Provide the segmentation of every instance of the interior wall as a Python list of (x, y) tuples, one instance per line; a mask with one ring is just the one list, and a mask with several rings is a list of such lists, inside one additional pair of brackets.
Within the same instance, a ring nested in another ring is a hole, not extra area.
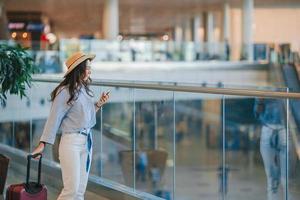
[(241, 9), (235, 8), (234, 8), (230, 10), (230, 21), (231, 19), (230, 26), (230, 41), (229, 41), (231, 49), (231, 59), (234, 60), (239, 60), (241, 55), (242, 34), (242, 25), (241, 27), (242, 21), (242, 14)]
[[(292, 7), (285, 7), (281, 8), (277, 7), (259, 7), (255, 7), (254, 11), (253, 38), (254, 43), (273, 43), (277, 44), (282, 43), (290, 43), (291, 45), (292, 51), (300, 51), (300, 7), (290, 8)], [(231, 8), (230, 13), (230, 30), (231, 38), (230, 36), (231, 55), (233, 60), (238, 60), (240, 56), (242, 40), (242, 10), (239, 8)]]
[(257, 43), (263, 42), (264, 43), (291, 43), (292, 50), (296, 51), (300, 51), (300, 7), (294, 8), (255, 8), (254, 19), (254, 42)]

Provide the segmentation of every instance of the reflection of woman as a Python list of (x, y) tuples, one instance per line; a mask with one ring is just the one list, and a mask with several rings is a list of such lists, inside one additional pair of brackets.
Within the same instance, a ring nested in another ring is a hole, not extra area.
[(266, 174), (267, 178), (267, 186), (268, 200), (275, 200), (279, 199), (279, 186), (281, 182), (284, 191), (285, 190), (286, 182), (286, 133), (284, 123), (284, 112), (283, 105), (281, 101), (276, 99), (257, 99), (254, 108), (255, 116), (259, 119), (262, 124), (261, 136), (260, 145), (260, 149), (264, 164)]
[(91, 128), (95, 125), (96, 121), (95, 115), (99, 108), (109, 99), (109, 93), (103, 94), (98, 102), (94, 105), (92, 98), (93, 94), (89, 87), (91, 70), (90, 61), (96, 56), (92, 55), (88, 55), (78, 52), (71, 56), (66, 62), (68, 69), (64, 77), (64, 79), (54, 90), (51, 94), (51, 98), (52, 104), (49, 117), (46, 123), (38, 146), (33, 152), (33, 154), (43, 152), (46, 143), (49, 144), (54, 144), (56, 133), (60, 127), (62, 135), (59, 147), (59, 158), (62, 172), (63, 184), (63, 188), (61, 193), (58, 198), (60, 200), (83, 200), (91, 164), (92, 146), (92, 137)]

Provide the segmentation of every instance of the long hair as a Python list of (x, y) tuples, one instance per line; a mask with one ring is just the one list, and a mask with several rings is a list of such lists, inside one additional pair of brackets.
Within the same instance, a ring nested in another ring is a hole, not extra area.
[(87, 64), (87, 59), (74, 68), (69, 74), (67, 74), (63, 81), (51, 92), (51, 101), (54, 101), (55, 97), (58, 95), (61, 90), (61, 88), (66, 87), (69, 91), (70, 97), (67, 102), (68, 105), (72, 105), (72, 103), (78, 99), (79, 92), (82, 87), (83, 86), (89, 96), (93, 97), (93, 92), (89, 89), (89, 85), (92, 81), (89, 77), (87, 81), (82, 80), (84, 77)]

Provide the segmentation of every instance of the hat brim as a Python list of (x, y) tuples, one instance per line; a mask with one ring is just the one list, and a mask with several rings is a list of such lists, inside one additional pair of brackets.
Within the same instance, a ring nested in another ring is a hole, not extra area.
[(81, 63), (88, 59), (92, 60), (97, 56), (94, 54), (88, 54), (86, 55), (85, 55), (76, 60), (75, 62), (71, 64), (71, 65), (68, 69), (64, 76), (65, 77), (73, 70)]

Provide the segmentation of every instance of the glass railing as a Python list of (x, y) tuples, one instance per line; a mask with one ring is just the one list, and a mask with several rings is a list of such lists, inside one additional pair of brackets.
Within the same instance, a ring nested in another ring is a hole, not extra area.
[[(210, 42), (204, 42), (182, 41), (178, 42), (171, 40), (164, 41), (162, 40), (111, 40), (89, 39), (61, 39), (53, 44), (49, 44), (49, 42), (41, 41), (19, 40), (21, 41), (9, 40), (10, 41), (0, 40), (0, 44), (3, 43), (13, 44), (18, 43), (24, 47), (29, 48), (37, 58), (37, 62), (42, 64), (44, 67), (52, 62), (63, 61), (75, 52), (80, 51), (96, 54), (96, 62), (148, 62), (183, 61), (187, 62), (210, 61), (225, 61), (229, 60), (234, 61), (243, 60), (247, 60), (247, 58), (243, 56), (245, 47), (242, 43), (232, 43), (228, 44), (222, 41)], [(253, 60), (256, 61), (285, 64), (299, 61), (298, 50), (294, 51), (293, 52), (290, 44), (280, 44), (258, 43), (253, 43)]]
[(67, 57), (72, 53), (81, 50), (87, 52), (92, 52), (96, 54), (97, 61), (129, 62), (133, 62), (140, 61), (138, 62), (172, 61), (186, 61), (209, 60), (225, 60), (226, 58), (225, 44), (220, 42), (210, 43), (181, 42), (167, 41), (127, 40), (116, 41), (96, 40), (82, 40), (62, 39), (60, 42), (60, 49), (65, 52)]
[[(300, 98), (300, 94), (273, 89), (263, 90), (217, 87), (209, 87), (181, 84), (110, 81), (94, 80), (91, 88), (95, 95), (95, 101), (103, 91), (110, 90), (111, 97), (109, 102), (97, 114), (97, 125), (93, 128), (94, 140), (93, 162), (91, 173), (99, 179), (109, 180), (113, 183), (168, 199), (188, 200), (209, 199), (268, 199), (274, 199), (277, 194), (280, 199), (299, 199), (300, 195), (297, 189), (300, 185), (299, 162), (299, 134), (289, 112), (289, 98)], [(50, 109), (49, 95), (58, 82), (59, 78), (35, 77), (33, 87), (27, 91), (28, 99), (19, 100), (16, 96), (9, 96), (6, 106), (1, 108), (0, 142), (30, 153), (39, 140)], [(54, 146), (48, 146), (45, 152), (45, 157), (49, 160), (58, 162), (57, 148), (59, 139), (59, 135)]]

